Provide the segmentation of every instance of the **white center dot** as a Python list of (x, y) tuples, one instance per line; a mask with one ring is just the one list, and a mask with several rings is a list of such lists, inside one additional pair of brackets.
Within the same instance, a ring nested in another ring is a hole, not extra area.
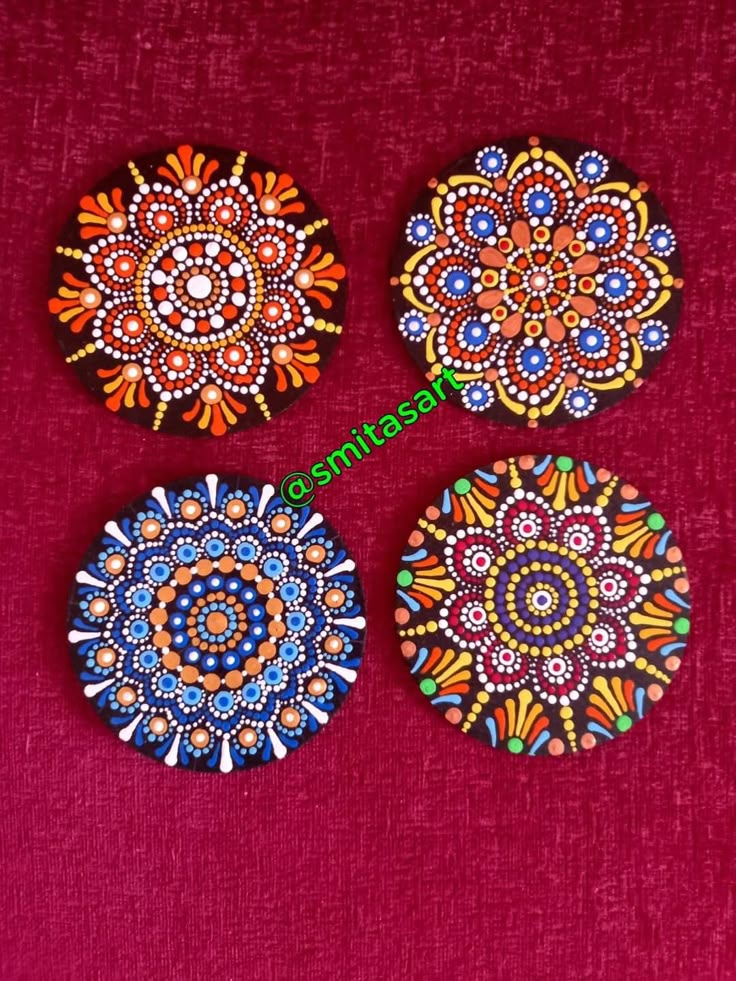
[(186, 289), (190, 296), (195, 299), (204, 299), (208, 297), (212, 290), (212, 284), (210, 280), (206, 275), (199, 274), (191, 277), (187, 282)]

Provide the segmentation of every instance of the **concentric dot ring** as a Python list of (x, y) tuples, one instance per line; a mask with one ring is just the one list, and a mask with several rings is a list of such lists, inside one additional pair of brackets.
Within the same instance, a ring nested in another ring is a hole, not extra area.
[(404, 223), (392, 265), (391, 286), (399, 330), (414, 360), (430, 380), (450, 368), (463, 386), (449, 396), (469, 411), (497, 421), (533, 427), (558, 425), (592, 416), (640, 386), (662, 357), (677, 326), (681, 307), (682, 267), (679, 249), (667, 215), (648, 185), (617, 160), (586, 145), (551, 137), (528, 136), (502, 140), (479, 148), (442, 170), (421, 192)]
[(365, 627), (362, 592), (354, 564), (341, 541), (321, 515), (306, 507), (297, 510), (284, 502), (273, 487), (235, 475), (210, 475), (156, 488), (124, 509), (93, 542), (79, 570), (70, 599), (68, 621), (73, 663), (88, 697), (106, 724), (135, 749), (172, 767), (221, 772), (249, 768), (286, 756), (326, 724), (347, 695), (360, 665)]
[(564, 456), (527, 456), (499, 461), (456, 480), (428, 506), (410, 536), (397, 578), (396, 620), (402, 652), (422, 692), (449, 722), (488, 745), (530, 755), (563, 755), (606, 743), (638, 722), (663, 695), (680, 664), (690, 627), (689, 585), (680, 550), (664, 518), (640, 492), (608, 470)]
[(267, 421), (294, 401), (318, 379), (340, 336), (346, 300), (346, 272), (327, 218), (290, 175), (241, 151), (215, 147), (182, 146), (138, 158), (112, 173), (86, 194), (63, 230), (52, 269), (49, 307), (55, 332), (66, 358), (93, 393), (117, 414), (158, 431), (194, 435), (220, 435)]

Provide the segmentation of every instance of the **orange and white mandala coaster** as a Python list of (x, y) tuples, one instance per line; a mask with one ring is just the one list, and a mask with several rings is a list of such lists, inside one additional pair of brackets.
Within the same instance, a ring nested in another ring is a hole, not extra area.
[(489, 746), (534, 756), (558, 756), (603, 745), (637, 724), (662, 697), (680, 665), (690, 628), (689, 585), (680, 550), (664, 517), (644, 495), (609, 471), (563, 456), (526, 456), (497, 462), (460, 478), (428, 506), (409, 539), (397, 578), (396, 620), (403, 655), (422, 693), (448, 721)]
[(86, 194), (63, 230), (53, 264), (49, 306), (56, 335), (66, 357), (92, 392), (117, 414), (158, 431), (190, 435), (219, 435), (262, 423), (291, 404), (316, 381), (339, 339), (346, 300), (346, 273), (328, 220), (290, 175), (241, 151), (214, 147), (182, 146), (140, 157), (117, 170)]
[(444, 169), (420, 194), (405, 221), (394, 258), (391, 282), (399, 330), (414, 360), (430, 379), (449, 367), (464, 387), (449, 396), (469, 411), (493, 420), (532, 427), (558, 425), (589, 417), (638, 388), (660, 360), (676, 328), (681, 308), (682, 262), (670, 221), (652, 190), (624, 165), (594, 148), (568, 140), (532, 136), (503, 140), (480, 148)]

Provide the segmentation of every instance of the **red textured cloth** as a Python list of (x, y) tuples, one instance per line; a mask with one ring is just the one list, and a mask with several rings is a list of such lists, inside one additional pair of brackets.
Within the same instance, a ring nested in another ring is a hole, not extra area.
[[(452, 5), (381, 0), (282, 2), (33, 2), (0, 13), (5, 121), (1, 150), (4, 303), (0, 371), (4, 477), (0, 700), (3, 772), (0, 975), (5, 979), (395, 979), (731, 978), (734, 972), (734, 639), (733, 457), (736, 359), (733, 190), (736, 31), (732, 4), (703, 0), (642, 4), (464, 0)], [(542, 433), (492, 425), (448, 405), (437, 410), (324, 490), (318, 502), (356, 557), (367, 594), (368, 631), (363, 668), (345, 705), (321, 735), (280, 764), (226, 777), (173, 772), (128, 750), (96, 719), (72, 672), (65, 636), (65, 601), (71, 578), (89, 540), (121, 505), (157, 483), (204, 470), (237, 470), (268, 479), (310, 464), (413, 392), (421, 382), (392, 321), (387, 280), (389, 255), (415, 192), (440, 166), (490, 138), (537, 130), (584, 140), (618, 156), (653, 185), (670, 214), (686, 260), (685, 314), (664, 363), (638, 393), (592, 420)], [(613, 469), (650, 494), (676, 531), (692, 576), (695, 631), (681, 670), (661, 704), (628, 735), (587, 755), (542, 761), (493, 751), (451, 729), (425, 701), (406, 671), (393, 630), (393, 582), (402, 545), (422, 507), (454, 477), (502, 456), (544, 450), (581, 457)], [(319, 384), (273, 423), (217, 441), (168, 437), (141, 430), (101, 408), (62, 361), (46, 315), (46, 279), (55, 237), (82, 192), (128, 156), (184, 141), (240, 146), (293, 172), (331, 217), (350, 272), (350, 299), (343, 342)]]

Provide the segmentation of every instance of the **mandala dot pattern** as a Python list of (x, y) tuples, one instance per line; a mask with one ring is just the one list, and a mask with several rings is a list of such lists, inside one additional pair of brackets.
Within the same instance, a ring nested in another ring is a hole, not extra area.
[(146, 156), (118, 170), (85, 195), (63, 231), (52, 270), (50, 308), (55, 332), (65, 355), (87, 385), (112, 411), (157, 431), (193, 435), (218, 435), (264, 422), (289, 405), (316, 380), (339, 338), (345, 302), (345, 270), (326, 218), (292, 177), (242, 152), (220, 148), (183, 146)]
[(681, 552), (663, 516), (635, 488), (603, 469), (564, 456), (526, 457), (498, 462), (458, 480), (428, 507), (411, 535), (398, 573), (396, 620), (403, 654), (422, 692), (449, 722), (486, 744), (518, 754), (559, 756), (604, 744), (629, 729), (660, 700), (681, 662), (690, 628), (689, 586)]
[(166, 764), (196, 770), (228, 772), (269, 762), (297, 748), (328, 722), (354, 681), (360, 663), (365, 625), (362, 594), (354, 563), (340, 540), (321, 515), (308, 507), (295, 509), (286, 504), (270, 484), (257, 484), (243, 477), (209, 475), (154, 489), (109, 522), (88, 552), (76, 579), (70, 600), (68, 626), (74, 666), (95, 709), (120, 738), (139, 751)]
[(649, 187), (619, 162), (587, 146), (565, 140), (531, 136), (482, 147), (444, 170), (420, 195), (405, 223), (394, 259), (391, 282), (399, 330), (414, 359), (430, 379), (450, 367), (465, 387), (450, 396), (467, 410), (504, 423), (551, 426), (589, 417), (639, 387), (661, 358), (676, 327), (681, 307), (682, 268), (678, 246), (667, 216)]

